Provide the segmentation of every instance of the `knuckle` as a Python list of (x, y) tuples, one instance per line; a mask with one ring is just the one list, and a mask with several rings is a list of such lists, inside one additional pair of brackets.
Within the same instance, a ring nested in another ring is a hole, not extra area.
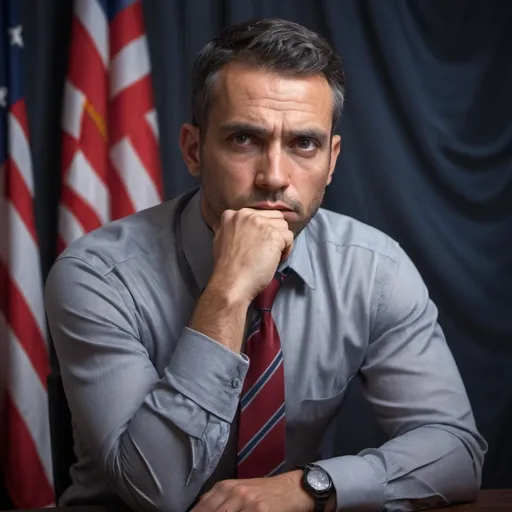
[(215, 485), (217, 485), (219, 490), (227, 491), (228, 490), (233, 486), (233, 482), (230, 480), (224, 480), (219, 482)]
[(224, 222), (229, 221), (233, 216), (235, 212), (232, 210), (224, 210), (222, 214), (221, 215), (221, 221)]
[(255, 503), (253, 508), (254, 512), (267, 512), (270, 510), (269, 509), (268, 505), (264, 502), (260, 500)]
[(240, 209), (235, 211), (235, 213), (237, 216), (238, 217), (244, 218), (249, 217), (254, 215), (254, 213), (251, 209), (247, 208), (242, 208)]
[(238, 485), (234, 488), (234, 492), (238, 497), (243, 498), (247, 498), (247, 495), (249, 491), (248, 487), (244, 485)]
[(250, 218), (256, 226), (265, 226), (269, 224), (267, 223), (266, 223), (262, 217), (256, 214), (252, 214)]

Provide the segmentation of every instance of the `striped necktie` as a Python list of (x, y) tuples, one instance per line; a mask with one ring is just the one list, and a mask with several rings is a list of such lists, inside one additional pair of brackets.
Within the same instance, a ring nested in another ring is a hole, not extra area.
[(241, 396), (238, 432), (237, 476), (241, 479), (276, 475), (283, 466), (285, 459), (285, 390), (283, 360), (279, 335), (271, 314), (272, 305), (285, 276), (285, 273), (277, 272), (270, 284), (252, 301), (256, 312), (255, 319), (248, 333), (245, 352), (251, 362), (245, 380)]

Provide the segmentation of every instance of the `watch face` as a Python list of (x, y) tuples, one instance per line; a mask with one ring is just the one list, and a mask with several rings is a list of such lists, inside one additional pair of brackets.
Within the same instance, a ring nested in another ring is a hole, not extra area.
[(312, 468), (307, 475), (307, 483), (316, 491), (320, 492), (328, 490), (330, 486), (330, 481), (329, 477), (325, 471), (319, 468)]

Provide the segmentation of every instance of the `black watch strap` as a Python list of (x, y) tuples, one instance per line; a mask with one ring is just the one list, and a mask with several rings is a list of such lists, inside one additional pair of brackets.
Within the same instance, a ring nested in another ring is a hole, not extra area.
[(326, 507), (327, 501), (321, 502), (315, 499), (314, 512), (324, 512)]

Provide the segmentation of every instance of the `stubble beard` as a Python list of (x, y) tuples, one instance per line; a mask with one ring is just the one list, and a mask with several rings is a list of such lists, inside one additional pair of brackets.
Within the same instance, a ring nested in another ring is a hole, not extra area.
[(306, 214), (304, 208), (295, 202), (290, 202), (285, 196), (278, 194), (263, 196), (255, 198), (254, 195), (238, 198), (234, 204), (227, 204), (215, 188), (203, 187), (203, 196), (205, 204), (203, 207), (203, 215), (207, 223), (211, 226), (214, 222), (219, 222), (223, 212), (228, 209), (233, 210), (239, 210), (257, 202), (266, 201), (277, 202), (279, 201), (284, 203), (300, 215), (300, 221), (289, 223), (289, 228), (296, 239), (316, 214), (320, 208), (324, 197), (325, 189), (322, 190), (311, 203)]
[[(202, 188), (203, 198), (205, 203), (202, 207), (204, 216), (207, 223), (211, 228), (213, 223), (218, 223), (222, 215), (225, 210), (239, 210), (256, 203), (268, 201), (273, 203), (282, 202), (299, 215), (300, 220), (293, 223), (288, 223), (295, 239), (309, 223), (319, 210), (323, 201), (327, 184), (327, 177), (330, 166), (330, 157), (329, 162), (325, 175), (325, 185), (312, 200), (307, 212), (300, 202), (287, 196), (285, 192), (281, 191), (270, 193), (260, 192), (262, 193), (254, 193), (239, 197), (232, 204), (228, 204), (224, 199), (220, 191), (213, 182), (208, 181), (205, 187), (203, 179)], [(203, 168), (200, 175), (204, 176), (210, 175), (208, 170)]]

